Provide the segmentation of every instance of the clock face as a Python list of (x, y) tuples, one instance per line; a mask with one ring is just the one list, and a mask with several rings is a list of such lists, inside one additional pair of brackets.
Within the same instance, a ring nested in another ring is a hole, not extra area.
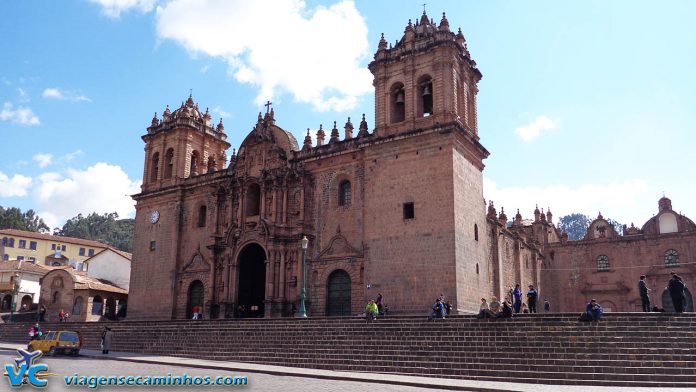
[(157, 222), (159, 219), (160, 215), (159, 211), (155, 210), (152, 210), (149, 215), (150, 222), (153, 224)]

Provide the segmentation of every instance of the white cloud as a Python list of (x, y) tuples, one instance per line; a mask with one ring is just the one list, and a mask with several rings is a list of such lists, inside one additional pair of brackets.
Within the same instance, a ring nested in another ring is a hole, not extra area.
[(0, 172), (0, 197), (11, 197), (15, 196), (22, 197), (26, 196), (28, 188), (32, 185), (32, 179), (28, 177), (18, 174), (16, 174), (11, 178), (4, 174), (5, 173)]
[(142, 13), (146, 13), (152, 11), (154, 4), (158, 1), (154, 0), (90, 0), (91, 2), (96, 3), (102, 6), (102, 12), (107, 16), (111, 18), (116, 18), (120, 17), (121, 12), (130, 11), (128, 10), (134, 9)]
[(44, 98), (62, 100), (67, 100), (81, 102), (91, 102), (92, 100), (88, 97), (82, 94), (75, 92), (69, 92), (63, 91), (58, 88), (47, 88), (43, 91), (42, 95)]
[(18, 109), (13, 109), (13, 105), (9, 102), (5, 102), (1, 112), (0, 110), (0, 121), (10, 121), (14, 123), (26, 126), (40, 125), (40, 121), (38, 117), (33, 112), (30, 108), (20, 106), (16, 108)]
[(549, 207), (556, 218), (573, 213), (580, 213), (595, 217), (600, 210), (606, 218), (610, 218), (623, 223), (628, 223), (649, 217), (651, 205), (646, 205), (643, 200), (649, 190), (648, 183), (641, 179), (636, 179), (605, 184), (588, 184), (577, 186), (571, 186), (562, 184), (542, 187), (534, 187), (526, 186), (520, 187), (498, 188), (494, 181), (484, 178), (484, 197), (488, 200), (492, 200), (499, 213), (502, 206), (504, 207), (509, 220), (513, 219), (518, 207), (524, 218), (534, 218), (532, 213), (537, 203), (540, 209)]
[(514, 131), (520, 138), (526, 142), (529, 142), (539, 137), (542, 131), (550, 130), (555, 128), (556, 124), (554, 121), (543, 115), (536, 118), (533, 122), (521, 127), (515, 129)]
[(212, 107), (211, 112), (217, 116), (213, 116), (212, 122), (216, 122), (217, 119), (214, 117), (223, 117), (221, 118), (226, 119), (230, 118), (231, 114), (220, 107), (222, 106), (217, 106), (213, 108)]
[(25, 103), (29, 102), (30, 100), (28, 93), (23, 88), (19, 87), (17, 89), (19, 96), (19, 101)]
[(75, 158), (83, 153), (83, 151), (79, 149), (78, 150), (68, 153), (60, 157), (59, 160), (62, 162), (71, 162)]
[(43, 168), (48, 166), (52, 163), (53, 155), (51, 154), (44, 154), (40, 153), (33, 156), (33, 160), (37, 162), (40, 168)]
[(134, 201), (129, 196), (140, 191), (140, 181), (131, 180), (121, 167), (104, 163), (97, 163), (84, 170), (69, 169), (66, 176), (51, 172), (40, 175), (33, 194), (35, 204), (40, 215), (51, 227), (59, 226), (66, 220), (80, 213), (87, 214), (94, 212), (101, 213), (116, 212), (122, 217), (134, 216)]
[(231, 74), (240, 82), (258, 86), (257, 104), (278, 98), (282, 92), (288, 92), (299, 102), (310, 103), (318, 110), (348, 110), (355, 107), (359, 96), (372, 91), (372, 75), (358, 63), (368, 54), (367, 25), (352, 1), (343, 0), (328, 7), (307, 8), (305, 2), (298, 0), (211, 1), (175, 0), (157, 8), (157, 31), (160, 38), (173, 40), (194, 54), (198, 53), (224, 58), (229, 64)]

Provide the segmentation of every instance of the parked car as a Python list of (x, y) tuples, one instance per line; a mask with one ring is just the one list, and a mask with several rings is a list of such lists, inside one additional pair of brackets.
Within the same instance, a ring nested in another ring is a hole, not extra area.
[(28, 345), (28, 350), (33, 351), (38, 350), (45, 354), (53, 356), (57, 354), (69, 354), (77, 356), (82, 346), (82, 338), (79, 332), (71, 331), (50, 331), (45, 334), (41, 340), (33, 340)]

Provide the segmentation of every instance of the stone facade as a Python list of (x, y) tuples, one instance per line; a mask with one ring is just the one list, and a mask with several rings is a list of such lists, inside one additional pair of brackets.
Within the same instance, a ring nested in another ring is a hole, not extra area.
[[(666, 288), (672, 270), (682, 277), (688, 288), (696, 282), (696, 226), (692, 220), (673, 210), (670, 198), (662, 197), (658, 203), (658, 213), (650, 219), (639, 229), (633, 225), (624, 228), (623, 234), (617, 233), (613, 226), (600, 214), (590, 225), (584, 238), (578, 241), (569, 241), (563, 236), (560, 242), (549, 244), (545, 249), (545, 259), (542, 280), (557, 311), (579, 311), (593, 297), (608, 311), (641, 311), (641, 302), (638, 290), (638, 282), (641, 275), (646, 275), (651, 304), (669, 311), (674, 310)], [(694, 311), (692, 293), (687, 292), (687, 311)]]
[[(233, 150), (228, 167), (224, 167), (228, 142), (222, 122), (212, 127), (208, 112), (201, 113), (191, 97), (172, 113), (167, 107), (161, 119), (155, 115), (145, 137), (145, 160), (142, 192), (136, 195), (136, 229), (131, 279), (129, 319), (166, 319), (190, 317), (193, 305), (201, 306), (205, 317), (291, 317), (298, 308), (303, 278), (301, 238), (308, 237), (306, 280), (309, 315), (343, 315), (360, 313), (367, 299), (383, 294), (392, 312), (424, 313), (439, 294), (444, 294), (459, 313), (477, 313), (480, 296), (503, 295), (513, 282), (539, 285), (542, 250), (552, 224), (537, 222), (531, 226), (509, 227), (483, 199), (483, 160), (490, 154), (480, 142), (476, 116), (477, 83), (482, 76), (471, 57), (462, 32), (452, 33), (444, 13), (439, 25), (424, 15), (414, 24), (408, 22), (402, 40), (390, 47), (382, 36), (370, 70), (374, 76), (376, 125), (371, 132), (363, 115), (356, 130), (349, 118), (342, 128), (334, 121), (330, 130), (321, 126), (314, 146), (308, 133), (301, 148), (292, 134), (276, 125), (276, 115), (269, 103), (237, 151)], [(210, 162), (204, 171), (200, 162)]]

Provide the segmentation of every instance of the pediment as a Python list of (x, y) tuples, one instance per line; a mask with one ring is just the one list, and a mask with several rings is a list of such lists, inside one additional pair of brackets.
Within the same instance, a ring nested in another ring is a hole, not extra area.
[(331, 239), (328, 246), (320, 252), (318, 259), (328, 259), (352, 257), (363, 258), (363, 251), (351, 246), (346, 237), (339, 232)]
[(191, 272), (210, 271), (210, 264), (206, 261), (204, 259), (200, 253), (196, 253), (188, 263), (182, 268), (182, 272)]

